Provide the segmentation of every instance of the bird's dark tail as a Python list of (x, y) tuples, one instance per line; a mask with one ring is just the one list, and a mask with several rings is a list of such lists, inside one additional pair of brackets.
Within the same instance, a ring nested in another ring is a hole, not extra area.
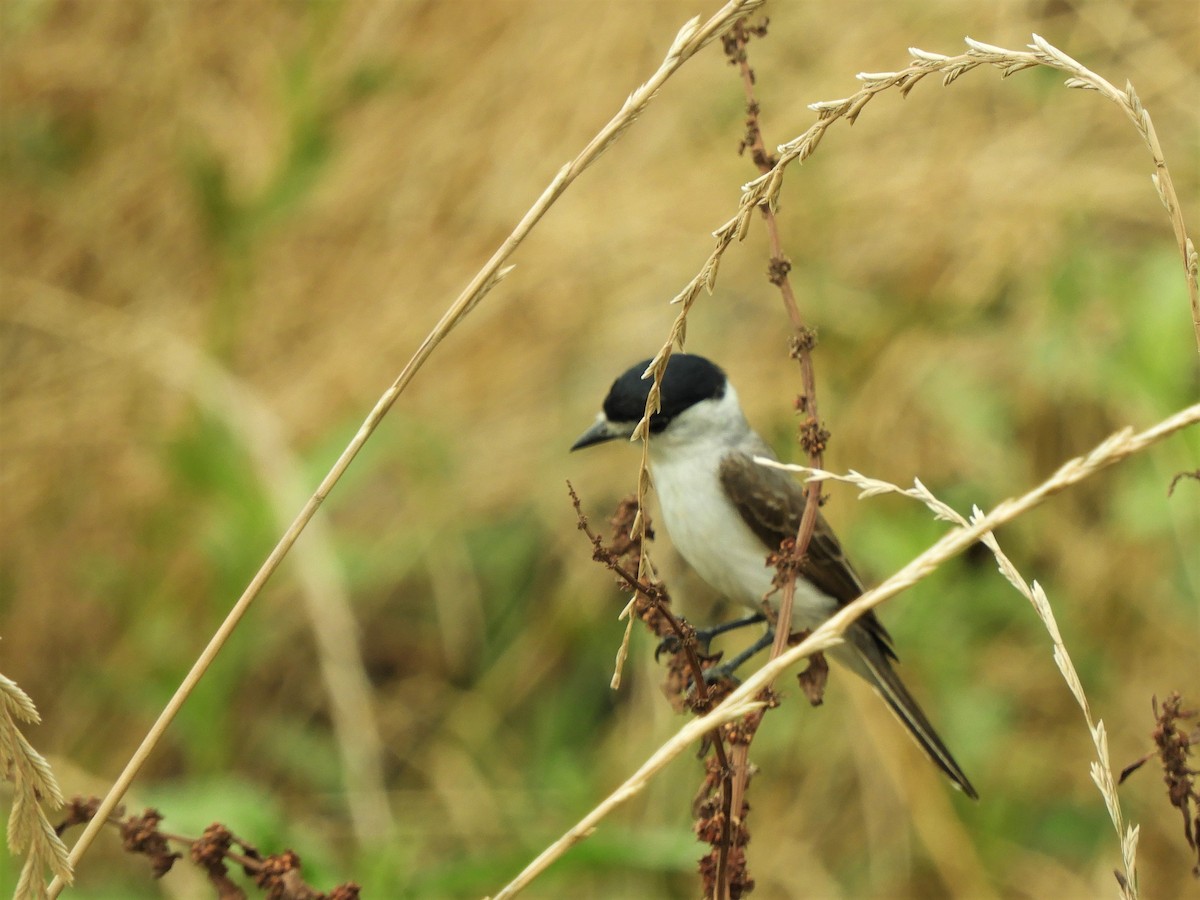
[(846, 643), (832, 651), (834, 658), (868, 681), (906, 728), (926, 754), (950, 780), (970, 798), (977, 800), (978, 794), (915, 700), (901, 681), (875, 637), (861, 628), (852, 626), (845, 635)]

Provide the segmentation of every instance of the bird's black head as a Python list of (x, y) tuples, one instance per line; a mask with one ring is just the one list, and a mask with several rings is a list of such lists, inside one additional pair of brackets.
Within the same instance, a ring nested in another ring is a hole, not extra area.
[[(650, 418), (650, 433), (660, 433), (675, 417), (700, 401), (721, 398), (726, 392), (727, 381), (723, 371), (704, 357), (675, 352), (669, 359), (661, 384), (660, 410)], [(628, 437), (643, 415), (653, 380), (641, 377), (653, 360), (647, 359), (633, 366), (614, 381), (603, 404), (603, 414), (594, 426), (579, 439), (571, 449), (578, 449), (621, 436)]]
[[(672, 419), (696, 403), (708, 399), (718, 399), (724, 395), (727, 383), (725, 373), (713, 363), (701, 356), (675, 352), (669, 359), (661, 384), (660, 410), (650, 418), (650, 433), (660, 433)], [(630, 368), (614, 382), (603, 404), (604, 416), (612, 423), (636, 423), (642, 419), (653, 378), (641, 378), (652, 360), (647, 359)]]

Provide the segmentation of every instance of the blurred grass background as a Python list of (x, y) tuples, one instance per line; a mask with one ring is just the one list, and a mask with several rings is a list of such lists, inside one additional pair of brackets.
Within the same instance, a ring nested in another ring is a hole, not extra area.
[[(282, 530), (245, 431), (153, 364), (135, 334), (148, 327), (201, 353), (265, 406), (310, 491), (441, 312), (555, 173), (655, 68), (681, 23), (714, 2), (72, 2), (4, 0), (0, 8), (0, 416), (0, 669), (33, 696), (45, 721), (29, 738), (52, 759), (66, 793), (102, 793)], [(715, 44), (670, 82), (647, 113), (557, 205), (514, 258), (518, 268), (434, 356), (321, 511), (360, 632), (396, 834), (353, 840), (343, 776), (295, 559), (285, 563), (133, 788), (129, 806), (158, 805), (171, 831), (195, 834), (217, 820), (268, 852), (294, 847), (317, 887), (356, 879), (370, 896), (475, 897), (494, 890), (617, 784), (679, 724), (660, 696), (651, 643), (639, 633), (622, 692), (608, 690), (622, 600), (576, 531), (563, 480), (572, 477), (597, 525), (634, 483), (637, 454), (621, 448), (567, 455), (616, 373), (658, 348), (675, 311), (664, 304), (698, 268), (753, 168), (735, 152), (744, 113), (740, 86)], [(1149, 181), (1150, 159), (1119, 110), (1041, 70), (1002, 80), (990, 69), (873, 102), (853, 129), (835, 127), (811, 161), (789, 173), (781, 215), (803, 311), (822, 336), (816, 362), (822, 412), (834, 435), (827, 464), (905, 483), (916, 476), (963, 511), (1020, 492), (1122, 425), (1146, 426), (1197, 397), (1196, 354), (1176, 247)], [(761, 897), (1095, 896), (1113, 894), (1119, 846), (1088, 772), (1090, 742), (1034, 615), (985, 556), (967, 556), (884, 609), (911, 684), (984, 798), (977, 806), (952, 795), (875, 699), (836, 675), (823, 709), (803, 707), (794, 688), (754, 743), (750, 864)], [(1044, 584), (1119, 766), (1151, 750), (1151, 696), (1177, 689), (1200, 700), (1200, 507), (1195, 483), (1167, 484), (1200, 458), (1194, 429), (1064, 494), (998, 536), (1025, 575)], [(1200, 205), (1200, 22), (1194, 2), (851, 2), (770, 5), (771, 36), (751, 46), (768, 147), (797, 135), (814, 119), (806, 104), (852, 93), (854, 73), (902, 68), (908, 46), (958, 54), (963, 35), (1018, 49), (1034, 30), (1118, 85), (1130, 79), (1153, 116), (1192, 228)], [(537, 882), (529, 897), (696, 896), (689, 808), (700, 765), (685, 758)], [(716, 295), (700, 301), (689, 323), (688, 348), (724, 363), (756, 424), (795, 459), (786, 317), (765, 276), (764, 236), (756, 229), (724, 259)], [(942, 532), (923, 510), (894, 498), (860, 503), (837, 487), (827, 510), (864, 575), (882, 578)], [(1195, 890), (1178, 816), (1150, 767), (1121, 789), (1127, 817), (1141, 826), (1140, 875), (1148, 898)], [(106, 834), (79, 871), (79, 897), (205, 896), (203, 882), (183, 864), (159, 885)], [(723, 613), (660, 540), (656, 553), (680, 606), (700, 620)]]

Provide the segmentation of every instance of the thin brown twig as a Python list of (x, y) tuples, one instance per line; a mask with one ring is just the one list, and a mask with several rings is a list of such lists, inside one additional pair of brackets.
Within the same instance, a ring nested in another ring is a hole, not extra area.
[(59, 835), (72, 827), (94, 821), (111, 827), (121, 833), (124, 850), (145, 856), (150, 860), (154, 878), (163, 878), (184, 854), (170, 851), (169, 844), (186, 847), (189, 860), (203, 870), (221, 897), (246, 897), (245, 892), (227, 876), (226, 862), (238, 865), (270, 897), (286, 900), (349, 900), (358, 896), (359, 886), (351, 882), (340, 885), (327, 894), (312, 888), (300, 876), (300, 858), (291, 850), (265, 857), (252, 845), (218, 823), (209, 826), (201, 837), (195, 838), (163, 830), (158, 826), (164, 817), (156, 809), (148, 808), (140, 815), (126, 815), (120, 806), (102, 819), (98, 818), (101, 805), (100, 798), (73, 797), (67, 805), (66, 818), (54, 829)]
[(593, 546), (593, 559), (603, 564), (611, 571), (639, 598), (644, 598), (663, 619), (675, 638), (691, 670), (701, 707), (708, 707), (709, 699), (702, 664), (695, 650), (696, 640), (694, 628), (671, 612), (666, 592), (661, 584), (643, 580), (620, 563), (620, 555), (604, 545), (603, 539), (592, 530), (582, 509), (582, 503), (572, 484), (567, 480), (568, 492), (577, 517), (577, 528), (585, 534)]
[[(816, 332), (805, 323), (798, 305), (790, 277), (791, 263), (785, 254), (778, 218), (772, 205), (764, 202), (760, 207), (769, 243), (768, 278), (778, 289), (793, 332), (790, 355), (799, 362), (803, 390), (797, 402), (797, 412), (803, 417), (799, 431), (800, 441), (812, 467), (821, 467), (828, 434), (821, 426), (812, 352), (816, 344)], [(737, 67), (746, 102), (746, 132), (739, 146), (739, 154), (749, 150), (751, 158), (762, 174), (769, 173), (779, 161), (778, 156), (767, 151), (761, 125), (761, 105), (755, 93), (756, 75), (749, 62), (747, 47), (752, 38), (767, 36), (769, 20), (764, 18), (759, 25), (751, 25), (743, 18), (737, 21), (723, 39), (725, 53), (731, 64)], [(790, 638), (798, 563), (804, 556), (814, 534), (822, 487), (816, 482), (806, 487), (807, 503), (794, 541), (778, 555), (781, 576), (779, 603), (773, 614), (775, 634), (769, 658), (776, 658), (787, 649)], [(751, 715), (745, 723), (744, 739), (734, 746), (734, 808), (740, 808), (748, 783), (750, 745), (762, 719), (763, 711)]]
[[(690, 624), (672, 613), (665, 588), (656, 581), (644, 580), (621, 564), (622, 553), (605, 545), (602, 539), (591, 529), (577, 493), (568, 479), (568, 490), (577, 518), (577, 526), (593, 545), (593, 559), (605, 565), (626, 587), (634, 592), (634, 605), (641, 599), (652, 606), (656, 618), (665, 624), (690, 672), (694, 695), (686, 704), (694, 714), (703, 715), (715, 706), (715, 698), (706, 679), (703, 663), (696, 649), (696, 632)], [(729, 851), (732, 845), (733, 811), (736, 791), (734, 774), (720, 728), (715, 728), (705, 737), (716, 758), (715, 777), (721, 792), (721, 813), (719, 817), (718, 855), (715, 868), (716, 900), (723, 900), (727, 893), (725, 886), (729, 878)], [(630, 548), (638, 553), (640, 567), (642, 536), (631, 535)], [(666, 637), (648, 618), (641, 616), (659, 639)], [(621, 515), (613, 519), (618, 531), (622, 530)], [(707, 830), (703, 821), (697, 825), (698, 835)], [(649, 519), (642, 518), (647, 528)]]

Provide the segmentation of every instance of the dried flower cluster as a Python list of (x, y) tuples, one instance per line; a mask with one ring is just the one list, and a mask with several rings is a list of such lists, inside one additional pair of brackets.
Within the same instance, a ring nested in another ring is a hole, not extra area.
[(1188, 732), (1182, 725), (1183, 720), (1195, 719), (1200, 713), (1194, 709), (1184, 710), (1182, 696), (1177, 691), (1172, 693), (1159, 705), (1157, 698), (1151, 698), (1156, 724), (1151, 736), (1156, 749), (1123, 769), (1118, 783), (1123, 784), (1126, 779), (1157, 754), (1160, 760), (1169, 803), (1180, 811), (1183, 821), (1184, 839), (1197, 858), (1192, 870), (1193, 877), (1200, 878), (1200, 793), (1194, 780), (1200, 772), (1190, 766), (1192, 747), (1200, 742), (1200, 731)]
[[(613, 536), (608, 546), (591, 530), (574, 489), (567, 484), (580, 528), (593, 544), (593, 557), (616, 575), (619, 587), (635, 592), (621, 616), (640, 619), (660, 641), (655, 658), (666, 656), (667, 676), (662, 689), (676, 711), (688, 711), (702, 716), (721, 702), (734, 686), (728, 678), (712, 680), (708, 673), (720, 661), (720, 654), (711, 655), (698, 639), (696, 630), (684, 619), (671, 613), (669, 596), (661, 582), (640, 580), (635, 573), (643, 570), (643, 541), (652, 536), (648, 516), (639, 515), (639, 504), (634, 496), (621, 501), (611, 521)], [(704, 736), (704, 752), (711, 753), (706, 768), (706, 777), (693, 808), (696, 836), (712, 847), (699, 864), (708, 897), (738, 897), (752, 888), (753, 882), (746, 873), (744, 847), (749, 835), (744, 822), (745, 803), (738, 804), (739, 816), (731, 815), (737, 792), (735, 788), (736, 766), (732, 766), (726, 745), (747, 744), (762, 716), (760, 712), (752, 727), (747, 721), (732, 721)], [(629, 638), (628, 628), (618, 656), (619, 664), (624, 660)], [(718, 883), (729, 887), (717, 890)]]
[[(340, 885), (329, 892), (319, 891), (306, 884), (301, 875), (301, 859), (291, 850), (265, 857), (252, 845), (237, 837), (223, 825), (215, 823), (208, 827), (200, 838), (194, 839), (162, 831), (159, 827), (163, 817), (157, 810), (148, 808), (140, 815), (124, 816), (124, 811), (119, 807), (105, 823), (120, 831), (125, 851), (146, 856), (150, 860), (154, 878), (162, 878), (184, 854), (170, 850), (171, 844), (186, 849), (189, 860), (204, 871), (217, 896), (223, 900), (244, 900), (246, 893), (228, 874), (228, 862), (239, 866), (268, 900), (357, 900), (361, 888), (352, 882)], [(75, 797), (68, 803), (65, 817), (55, 830), (59, 835), (72, 827), (91, 822), (101, 807), (101, 799)]]
[(1161, 709), (1154, 703), (1157, 722), (1153, 735), (1162, 765), (1170, 804), (1179, 809), (1182, 816), (1185, 839), (1196, 855), (1197, 861), (1192, 873), (1200, 879), (1200, 794), (1194, 781), (1197, 771), (1189, 766), (1191, 749), (1194, 739), (1180, 726), (1181, 720), (1194, 719), (1198, 714), (1196, 710), (1183, 710), (1181, 694), (1174, 692), (1163, 701)]

